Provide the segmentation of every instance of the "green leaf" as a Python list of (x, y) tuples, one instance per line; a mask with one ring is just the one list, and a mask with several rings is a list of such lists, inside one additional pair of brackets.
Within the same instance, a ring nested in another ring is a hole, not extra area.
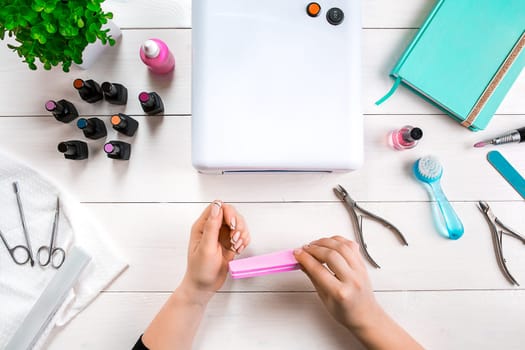
[(57, 29), (55, 25), (52, 23), (46, 23), (45, 26), (48, 33), (52, 34), (56, 33)]
[(46, 13), (51, 13), (55, 10), (56, 6), (56, 4), (54, 3), (47, 3), (44, 7), (43, 11)]
[(83, 61), (81, 57), (75, 57), (73, 60), (74, 63), (77, 64), (82, 64)]
[(34, 24), (32, 23), (36, 23), (39, 18), (38, 13), (33, 11), (28, 7), (25, 7), (21, 9), (22, 17), (28, 22)]
[(82, 52), (88, 44), (100, 40), (103, 44), (115, 45), (115, 40), (108, 36), (108, 30), (102, 30), (101, 26), (114, 16), (111, 12), (104, 13), (100, 5), (105, 0), (0, 0), (0, 39), (6, 38), (6, 34), (13, 36), (19, 47), (8, 44), (8, 48), (12, 50), (24, 60), (32, 70), (37, 69), (34, 61), (39, 60), (45, 70), (61, 64), (64, 71), (69, 71), (72, 62), (82, 62)]
[(5, 28), (10, 31), (14, 30), (16, 27), (16, 22), (11, 18), (10, 18), (6, 20), (5, 24)]
[(86, 8), (94, 12), (97, 12), (101, 10), (100, 4), (95, 3), (92, 1), (91, 1), (87, 3)]
[(36, 2), (33, 2), (32, 6), (31, 6), (34, 11), (39, 12), (43, 11), (44, 9), (44, 5), (38, 2), (39, 1), (34, 1)]
[(95, 42), (97, 38), (95, 34), (93, 32), (89, 31), (87, 31), (85, 37), (86, 35), (86, 41), (87, 39), (88, 43), (93, 43)]

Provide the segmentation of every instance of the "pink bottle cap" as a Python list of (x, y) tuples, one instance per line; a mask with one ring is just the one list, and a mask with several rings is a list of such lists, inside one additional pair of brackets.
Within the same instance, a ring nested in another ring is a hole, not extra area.
[(114, 151), (115, 147), (110, 143), (106, 143), (104, 146), (104, 151), (107, 153), (112, 153)]
[(57, 106), (55, 102), (56, 101), (50, 100), (46, 102), (45, 107), (47, 111), (51, 112), (55, 110)]
[(141, 92), (139, 95), (139, 101), (143, 103), (145, 103), (149, 101), (150, 97), (149, 93), (145, 92)]

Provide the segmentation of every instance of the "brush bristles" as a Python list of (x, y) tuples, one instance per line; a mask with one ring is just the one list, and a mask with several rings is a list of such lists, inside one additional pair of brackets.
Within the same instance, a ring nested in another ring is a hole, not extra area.
[(418, 163), (418, 171), (421, 176), (426, 178), (430, 180), (436, 179), (440, 177), (443, 169), (442, 166), (437, 158), (431, 156), (427, 156), (420, 159)]

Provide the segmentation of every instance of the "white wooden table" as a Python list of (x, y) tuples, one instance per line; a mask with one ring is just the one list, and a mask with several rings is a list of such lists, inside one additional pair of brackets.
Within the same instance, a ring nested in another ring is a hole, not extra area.
[[(182, 277), (186, 263), (186, 245), (191, 224), (206, 204), (216, 198), (231, 202), (244, 214), (252, 231), (252, 243), (242, 256), (266, 253), (298, 246), (315, 238), (336, 233), (355, 238), (346, 211), (334, 196), (331, 188), (340, 182), (367, 208), (394, 222), (405, 233), (410, 245), (403, 248), (388, 230), (365, 221), (364, 229), (370, 251), (383, 268), (369, 271), (378, 299), (385, 309), (425, 346), (434, 349), (523, 349), (525, 338), (525, 289), (509, 285), (497, 266), (489, 231), (475, 201), (487, 200), (504, 222), (525, 233), (525, 201), (486, 163), (486, 151), (471, 148), (476, 141), (525, 125), (525, 76), (521, 76), (498, 111), (487, 131), (478, 133), (468, 131), (408, 91), (401, 88), (390, 101), (379, 107), (372, 104), (392, 86), (387, 74), (435, 2), (431, 0), (363, 0), (363, 60), (366, 161), (361, 170), (347, 174), (206, 176), (198, 174), (190, 164), (191, 0), (107, 0), (104, 7), (114, 12), (116, 22), (124, 30), (120, 44), (106, 52), (96, 66), (88, 71), (31, 71), (2, 43), (0, 50), (0, 148), (21, 158), (70, 190), (102, 223), (131, 266), (83, 312), (50, 340), (50, 349), (129, 349)], [(360, 349), (360, 345), (325, 312), (309, 282), (300, 271), (226, 283), (211, 303), (195, 343), (195, 349)], [(89, 142), (93, 154), (88, 162), (67, 161), (55, 150), (58, 141), (80, 138), (75, 126), (58, 123), (42, 108), (45, 100), (65, 98), (75, 103), (83, 115), (104, 117), (119, 111), (135, 116), (141, 124), (133, 143), (132, 159), (128, 162), (110, 162), (101, 151), (101, 142)], [(443, 187), (464, 222), (466, 235), (456, 242), (442, 238), (433, 229), (429, 203), (424, 188), (413, 179), (409, 169), (414, 160), (429, 153), (438, 156), (444, 165)], [(130, 100), (125, 109), (105, 103), (94, 106), (82, 102), (71, 84), (76, 77), (121, 82), (129, 88)], [(138, 57), (139, 44), (149, 37), (164, 38), (176, 56), (177, 66), (175, 80), (152, 78)], [(385, 145), (386, 132), (406, 124), (419, 125), (426, 133), (419, 147), (398, 153)], [(165, 100), (166, 117), (144, 117), (135, 98), (140, 90), (156, 90)], [(512, 239), (503, 242), (510, 271), (525, 285), (525, 247)], [(525, 175), (524, 145), (507, 145), (498, 149)]]

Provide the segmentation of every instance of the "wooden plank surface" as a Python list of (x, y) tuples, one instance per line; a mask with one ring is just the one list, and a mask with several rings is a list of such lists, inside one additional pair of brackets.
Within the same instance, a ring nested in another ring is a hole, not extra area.
[[(433, 227), (429, 203), (413, 202), (395, 202), (391, 203), (363, 203), (363, 207), (390, 220), (403, 232), (409, 243), (408, 247), (402, 246), (391, 232), (376, 223), (364, 219), (363, 226), (364, 234), (370, 253), (382, 268), (378, 270), (367, 264), (374, 288), (379, 291), (396, 290), (515, 289), (507, 282), (498, 268), (489, 229), (481, 213), (473, 202), (457, 202), (455, 206), (465, 225), (465, 235), (457, 241), (451, 241), (439, 235)], [(102, 204), (84, 204), (86, 209), (93, 212), (129, 262), (129, 267), (108, 290), (113, 291), (173, 291), (183, 276), (186, 265), (186, 249), (191, 226), (206, 204), (164, 203), (154, 203)], [(263, 254), (298, 247), (318, 238), (336, 234), (355, 239), (349, 216), (340, 203), (240, 203), (235, 206), (246, 219), (252, 235), (252, 242), (241, 257)], [(269, 292), (274, 291), (313, 291), (312, 287), (301, 271), (241, 280), (228, 280), (223, 289), (227, 291)], [(525, 232), (525, 218), (521, 214), (525, 208), (525, 203), (501, 202), (490, 202), (492, 209), (505, 223), (519, 231)], [(509, 268), (518, 281), (525, 283), (525, 256), (522, 243), (504, 236), (505, 254)], [(153, 270), (158, 278), (148, 278)], [(127, 218), (120, 221), (114, 218)]]
[[(211, 301), (199, 332), (194, 349), (315, 349), (363, 349), (346, 330), (333, 321), (321, 305), (315, 293), (228, 293), (216, 295)], [(462, 350), (467, 349), (496, 349), (517, 350), (523, 348), (523, 315), (525, 311), (525, 291), (490, 291), (402, 292), (383, 292), (375, 294), (379, 303), (427, 348), (432, 349)], [(95, 302), (68, 325), (67, 331), (59, 331), (49, 349), (67, 349), (74, 345), (75, 349), (130, 349), (168, 295), (159, 293), (103, 293)]]
[[(487, 200), (498, 216), (517, 231), (525, 233), (524, 201), (485, 160), (487, 149), (474, 150), (473, 143), (525, 125), (525, 73), (516, 81), (486, 132), (471, 133), (403, 87), (381, 107), (374, 104), (393, 84), (388, 74), (436, 1), (432, 0), (363, 0), (363, 102), (365, 117), (365, 164), (361, 170), (346, 174), (294, 174), (212, 176), (199, 174), (191, 167), (190, 140), (191, 116), (191, 0), (106, 0), (103, 7), (115, 14), (115, 22), (123, 28), (122, 40), (103, 54), (97, 64), (87, 72), (73, 68), (72, 73), (31, 71), (1, 42), (0, 53), (0, 150), (24, 161), (70, 191), (100, 221), (108, 236), (128, 260), (130, 268), (68, 326), (57, 330), (49, 342), (49, 349), (129, 349), (181, 278), (185, 270), (187, 241), (191, 223), (209, 201), (218, 198), (234, 203), (246, 217), (254, 239), (243, 257), (296, 247), (322, 236), (337, 234), (355, 238), (347, 213), (332, 193), (332, 187), (340, 182), (366, 208), (392, 221), (407, 237), (410, 246), (402, 247), (388, 230), (365, 220), (365, 238), (371, 254), (382, 267), (379, 271), (367, 265), (379, 302), (426, 347), (433, 349), (523, 349), (524, 289), (510, 286), (498, 269), (487, 224), (475, 204), (479, 200)], [(302, 272), (228, 282), (212, 301), (196, 341), (195, 349), (218, 349), (218, 343), (232, 349), (361, 349), (360, 345), (327, 315)], [(75, 126), (58, 123), (42, 108), (46, 100), (62, 98), (73, 101), (83, 116), (99, 116), (107, 122), (109, 114), (123, 112), (137, 117), (141, 128), (132, 140), (110, 131), (107, 139), (120, 139), (133, 143), (132, 159), (128, 162), (110, 161), (102, 151), (103, 141), (89, 141), (91, 156), (87, 162), (65, 161), (56, 150), (58, 141), (83, 138)], [(433, 227), (427, 193), (412, 177), (410, 168), (415, 159), (430, 153), (440, 158), (444, 167), (443, 188), (465, 224), (465, 237), (453, 242), (439, 236)], [(71, 83), (77, 77), (124, 83), (129, 89), (130, 102), (124, 108), (101, 102), (93, 105), (82, 102)], [(177, 67), (174, 76), (158, 77), (150, 74), (138, 57), (139, 44), (152, 36), (164, 39), (176, 55)], [(419, 125), (426, 135), (416, 149), (397, 153), (386, 146), (386, 133), (405, 124)], [(505, 236), (503, 244), (508, 265), (517, 280), (525, 284), (525, 257), (522, 244)], [(166, 117), (144, 117), (136, 98), (139, 91), (156, 90), (166, 103)], [(522, 145), (510, 145), (498, 148), (521, 173), (525, 174)]]
[[(84, 138), (76, 126), (57, 122), (51, 117), (1, 117), (0, 145), (5, 151), (21, 158), (67, 188), (83, 202), (208, 202), (216, 198), (236, 202), (334, 201), (333, 186), (339, 183), (348, 188), (355, 199), (361, 201), (428, 201), (424, 187), (415, 180), (410, 168), (418, 157), (433, 154), (440, 159), (444, 168), (444, 174), (441, 181), (446, 194), (452, 201), (503, 200), (521, 201), (521, 196), (485, 161), (487, 149), (473, 149), (473, 144), (489, 135), (493, 136), (515, 127), (517, 123), (525, 125), (525, 116), (497, 116), (491, 132), (473, 133), (465, 130), (447, 117), (438, 115), (386, 115), (365, 117), (365, 164), (359, 171), (343, 174), (250, 174), (219, 176), (198, 174), (191, 164), (190, 133), (191, 121), (190, 117), (137, 117), (140, 127), (135, 138), (121, 136), (110, 129), (107, 139), (123, 139), (133, 144), (130, 162), (112, 161), (102, 151), (103, 140), (89, 141), (91, 156), (87, 161), (67, 161), (56, 149), (58, 143), (63, 140)], [(391, 150), (386, 144), (387, 132), (404, 124), (418, 125), (424, 130), (425, 136), (417, 148), (403, 152)], [(498, 148), (518, 170), (525, 173), (522, 151), (523, 145), (516, 144)], [(98, 184), (94, 192), (90, 184)], [(103, 117), (108, 125), (108, 117)]]
[[(73, 66), (71, 74), (62, 73), (61, 69), (30, 71), (19, 58), (4, 45), (0, 46), (0, 80), (8, 82), (13, 74), (17, 78), (9, 83), (8, 93), (0, 95), (0, 101), (2, 105), (1, 116), (45, 115), (44, 103), (50, 99), (65, 98), (74, 103), (83, 115), (103, 115), (118, 112), (122, 112), (134, 115), (144, 115), (137, 100), (138, 93), (143, 90), (153, 90), (158, 92), (165, 102), (166, 115), (189, 115), (191, 111), (191, 29), (163, 29), (147, 30), (129, 29), (123, 31), (122, 40), (104, 52), (95, 66), (88, 71), (83, 71)], [(363, 103), (364, 113), (369, 115), (384, 114), (441, 114), (443, 113), (402, 86), (392, 98), (379, 107), (373, 104), (391, 88), (392, 82), (388, 74), (415, 33), (415, 29), (364, 29), (363, 34)], [(89, 104), (82, 101), (71, 85), (75, 78), (93, 79), (101, 83), (106, 80), (123, 83), (129, 90), (129, 104), (124, 107), (115, 106), (104, 102)], [(175, 74), (161, 77), (151, 74), (140, 60), (138, 52), (141, 43), (151, 37), (158, 37), (165, 40), (174, 53), (176, 61)], [(497, 114), (525, 115), (525, 108), (522, 102), (525, 89), (525, 72), (518, 79), (498, 110)], [(493, 130), (495, 124), (491, 124), (488, 130)], [(450, 123), (455, 128), (457, 124)], [(465, 130), (464, 134), (471, 133)]]

